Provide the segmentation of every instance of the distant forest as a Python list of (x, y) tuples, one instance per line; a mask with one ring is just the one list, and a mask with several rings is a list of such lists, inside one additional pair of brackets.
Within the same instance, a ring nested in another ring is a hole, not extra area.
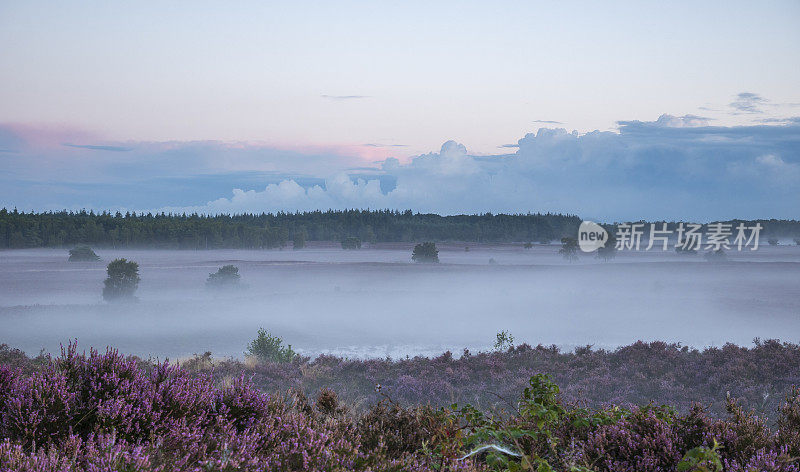
[(578, 216), (554, 214), (496, 215), (491, 214), (448, 216), (415, 213), (411, 211), (369, 210), (320, 211), (296, 213), (222, 215), (211, 216), (166, 214), (69, 212), (28, 213), (2, 209), (0, 213), (0, 248), (67, 247), (77, 244), (89, 244), (101, 247), (153, 247), (193, 249), (238, 248), (254, 249), (282, 247), (299, 235), (308, 241), (340, 241), (349, 237), (356, 237), (366, 242), (458, 241), (481, 242), (548, 241), (576, 233), (581, 220)]
[[(294, 213), (223, 215), (210, 216), (191, 214), (95, 213), (91, 211), (28, 213), (2, 209), (0, 213), (0, 248), (70, 247), (76, 244), (88, 244), (100, 247), (148, 247), (194, 249), (234, 248), (251, 249), (282, 247), (296, 238), (312, 241), (340, 241), (349, 237), (356, 237), (366, 242), (456, 241), (489, 243), (510, 242), (547, 242), (567, 236), (575, 237), (581, 219), (574, 215), (550, 214), (493, 214), (445, 216), (415, 213), (411, 211), (371, 210), (318, 211)], [(800, 222), (793, 220), (755, 220), (747, 224), (762, 223), (762, 236), (793, 237), (800, 235)]]

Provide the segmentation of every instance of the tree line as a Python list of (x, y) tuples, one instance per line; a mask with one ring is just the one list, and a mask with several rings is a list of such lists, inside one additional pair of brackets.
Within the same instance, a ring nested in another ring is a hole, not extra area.
[(581, 219), (574, 215), (550, 214), (492, 214), (444, 216), (392, 210), (359, 210), (263, 213), (258, 214), (219, 215), (148, 213), (96, 213), (92, 211), (26, 212), (2, 209), (0, 213), (0, 248), (71, 247), (79, 243), (102, 247), (152, 247), (190, 249), (238, 248), (251, 249), (284, 247), (288, 242), (323, 241), (343, 241), (353, 237), (365, 242), (463, 241), (476, 242), (552, 241), (576, 233)]
[[(483, 243), (560, 241), (563, 237), (575, 237), (581, 220), (578, 216), (551, 213), (519, 214), (484, 214), (444, 216), (392, 210), (334, 210), (291, 213), (287, 212), (253, 214), (217, 215), (150, 213), (118, 213), (85, 211), (33, 212), (28, 213), (5, 209), (0, 209), (0, 248), (71, 247), (81, 244), (112, 248), (146, 247), (188, 249), (215, 249), (220, 248), (265, 249), (282, 247), (291, 241), (296, 248), (302, 248), (306, 241), (348, 241), (350, 237), (367, 243), (384, 242), (456, 241)], [(800, 237), (800, 220), (745, 220), (748, 225), (759, 223), (763, 226), (762, 237)], [(612, 233), (613, 225), (604, 225)], [(671, 229), (677, 224), (669, 223)]]

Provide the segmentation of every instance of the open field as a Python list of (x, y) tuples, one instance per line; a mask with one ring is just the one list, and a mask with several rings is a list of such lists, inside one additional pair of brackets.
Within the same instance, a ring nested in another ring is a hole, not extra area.
[[(710, 264), (698, 256), (681, 257), (673, 253), (621, 253), (612, 263), (601, 263), (589, 255), (574, 264), (565, 263), (554, 246), (538, 246), (526, 251), (518, 245), (481, 246), (443, 245), (438, 265), (411, 264), (409, 245), (395, 244), (351, 252), (328, 246), (302, 250), (140, 251), (97, 250), (104, 261), (123, 256), (140, 263), (141, 281), (135, 304), (117, 306), (104, 303), (100, 294), (106, 263), (69, 263), (64, 250), (45, 249), (0, 251), (0, 340), (34, 355), (42, 348), (54, 353), (70, 339), (78, 339), (82, 346), (113, 346), (126, 353), (147, 357), (183, 357), (210, 350), (216, 357), (239, 357), (259, 326), (281, 336), (306, 356), (327, 353), (349, 357), (399, 357), (490, 348), (497, 331), (510, 330), (517, 343), (556, 345), (569, 349), (589, 344), (607, 349), (641, 340), (661, 340), (699, 347), (732, 343), (747, 345), (756, 337), (796, 342), (800, 337), (800, 248), (792, 246), (764, 247), (754, 252), (729, 252), (730, 264)], [(207, 275), (226, 263), (238, 266), (246, 289), (224, 293), (208, 291), (204, 284)]]
[[(730, 254), (732, 264), (710, 264), (698, 256), (680, 257), (673, 253), (622, 253), (614, 262), (603, 264), (590, 257), (569, 265), (556, 254), (556, 245), (525, 250), (517, 246), (472, 247), (468, 253), (460, 246), (443, 246), (440, 265), (409, 264), (410, 248), (403, 244), (381, 248), (346, 251), (328, 246), (297, 251), (97, 251), (105, 261), (122, 256), (139, 262), (142, 280), (135, 305), (106, 305), (100, 296), (105, 263), (67, 263), (65, 250), (0, 251), (0, 339), (33, 355), (43, 348), (56, 353), (60, 344), (76, 337), (83, 346), (112, 346), (143, 357), (180, 357), (211, 350), (215, 356), (239, 356), (260, 325), (284, 338), (305, 355), (328, 353), (352, 357), (399, 357), (419, 354), (436, 355), (446, 350), (489, 348), (497, 331), (509, 330), (519, 342), (553, 344), (568, 348), (589, 344), (608, 348), (641, 340), (662, 340), (700, 347), (731, 342), (748, 345), (754, 337), (800, 340), (800, 247), (780, 247)], [(225, 263), (238, 266), (246, 289), (226, 293), (209, 292), (203, 284), (208, 274)]]

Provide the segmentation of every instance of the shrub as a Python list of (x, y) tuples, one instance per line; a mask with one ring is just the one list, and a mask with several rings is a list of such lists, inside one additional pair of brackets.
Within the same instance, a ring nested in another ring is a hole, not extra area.
[(138, 264), (132, 261), (128, 261), (124, 258), (113, 260), (107, 267), (107, 277), (104, 282), (104, 286), (102, 294), (104, 299), (108, 301), (114, 301), (129, 300), (134, 298), (134, 294), (137, 289), (140, 278), (138, 274)]
[(779, 240), (776, 238), (769, 238), (768, 240), (768, 244), (771, 246), (776, 246), (779, 244)]
[(415, 246), (412, 253), (412, 261), (420, 263), (439, 263), (438, 252), (439, 252), (434, 242), (424, 242)]
[(69, 262), (92, 262), (99, 261), (100, 257), (88, 246), (84, 245), (81, 245), (69, 250)]
[(315, 405), (317, 410), (321, 413), (328, 416), (333, 416), (345, 413), (347, 409), (340, 404), (337, 394), (329, 388), (323, 388), (318, 394)]
[(700, 446), (692, 449), (687, 452), (679, 463), (677, 469), (678, 472), (722, 472), (723, 468), (721, 460), (718, 452), (719, 446), (715, 439), (714, 444), (711, 448), (704, 446)]
[(206, 282), (207, 286), (217, 288), (221, 288), (237, 286), (240, 281), (240, 277), (237, 266), (231, 265), (226, 265), (221, 267), (214, 273), (209, 274), (209, 276)]
[(280, 337), (274, 336), (263, 329), (259, 328), (257, 337), (249, 345), (246, 354), (259, 360), (265, 362), (276, 362), (281, 363), (290, 362), (295, 358), (296, 354), (292, 349), (290, 344), (286, 347), (283, 346), (283, 341)]
[(341, 241), (341, 245), (342, 249), (351, 250), (360, 249), (362, 244), (361, 240), (357, 237), (348, 237)]
[(527, 242), (522, 246), (526, 249), (531, 249), (533, 246), (532, 242)]
[(493, 348), (497, 351), (505, 351), (511, 349), (514, 345), (514, 338), (512, 334), (505, 330), (496, 333), (496, 340)]

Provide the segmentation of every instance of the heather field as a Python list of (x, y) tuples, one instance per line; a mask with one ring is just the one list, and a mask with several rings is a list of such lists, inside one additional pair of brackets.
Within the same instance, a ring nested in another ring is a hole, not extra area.
[[(610, 353), (582, 351), (563, 355), (552, 349), (522, 346), (500, 352), (405, 361), (345, 361), (329, 357), (252, 365), (215, 361), (204, 355), (178, 366), (123, 357), (116, 352), (81, 352), (71, 343), (59, 356), (31, 358), (4, 345), (0, 352), (0, 470), (117, 470), (122, 471), (181, 470), (400, 470), (739, 471), (798, 471), (796, 459), (800, 452), (800, 390), (787, 386), (798, 377), (799, 346), (768, 341), (748, 349), (733, 347), (699, 352), (661, 344), (635, 344)], [(719, 400), (723, 409), (684, 404), (697, 394)], [(776, 407), (770, 420), (749, 409), (763, 395), (759, 408)], [(476, 399), (475, 405), (459, 402), (437, 408), (448, 394), (455, 400)], [(659, 400), (673, 400), (684, 408), (660, 405)], [(488, 395), (499, 386), (498, 401), (490, 400)]]

